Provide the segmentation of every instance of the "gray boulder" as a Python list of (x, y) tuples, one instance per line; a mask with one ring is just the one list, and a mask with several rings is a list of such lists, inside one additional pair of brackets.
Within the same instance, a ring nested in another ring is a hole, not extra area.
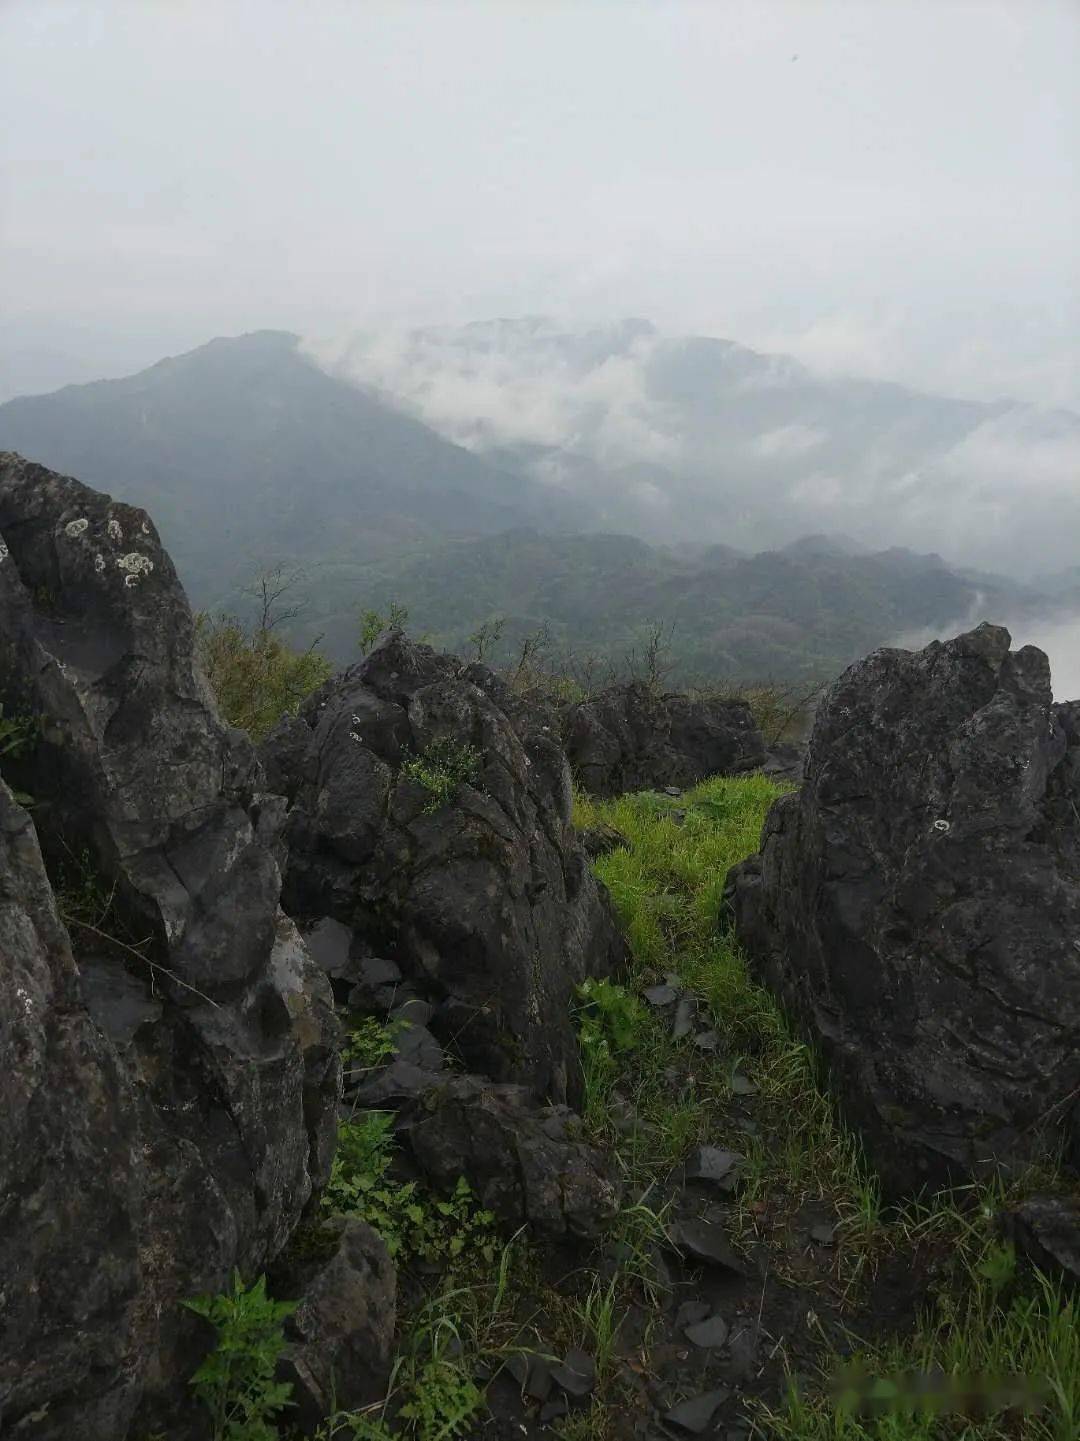
[(764, 829), (761, 853), (733, 871), (728, 888), (738, 934), (758, 974), (775, 990), (830, 1063), (836, 1090), (893, 1192), (902, 1193), (1041, 1157), (1063, 1141), (1074, 1165), (1080, 1157), (1080, 704), (1052, 705), (1048, 660), (1031, 646), (1012, 653), (1007, 630), (983, 624), (977, 630), (917, 652), (883, 649), (850, 668), (829, 690), (815, 721), (802, 789), (775, 802)]
[[(30, 744), (4, 764), (12, 784), (34, 797), (33, 825), (3, 792), (6, 924), (0, 982), (5, 1067), (0, 1087), (0, 1406), (6, 1428), (32, 1417), (34, 1437), (119, 1441), (136, 1413), (149, 1430), (164, 1417), (179, 1436), (176, 1406), (199, 1356), (199, 1323), (178, 1305), (181, 1297), (222, 1287), (233, 1267), (255, 1274), (278, 1252), (330, 1168), (341, 1074), (329, 986), (279, 907), (281, 802), (263, 791), (261, 772), (247, 739), (221, 723), (193, 660), (193, 619), (171, 564), (146, 514), (9, 454), (0, 456), (0, 702), (35, 721)], [(73, 874), (103, 902), (89, 915), (66, 894)], [(44, 867), (62, 889), (58, 907)]]
[(287, 1346), (280, 1373), (292, 1386), (290, 1420), (311, 1435), (335, 1409), (348, 1410), (368, 1405), (385, 1395), (392, 1356), (396, 1322), (396, 1272), (383, 1240), (371, 1227), (353, 1217), (336, 1216), (308, 1232), (302, 1227), (298, 1237), (312, 1236), (314, 1246), (329, 1252), (307, 1261), (301, 1257), (286, 1264), (274, 1278), (278, 1293), (300, 1299), (296, 1309), (284, 1324)]
[(609, 1157), (582, 1140), (580, 1118), (561, 1106), (539, 1106), (524, 1087), (493, 1084), (475, 1076), (457, 1076), (425, 1092), (422, 1104), (409, 1109), (399, 1129), (420, 1169), (436, 1187), (448, 1191), (464, 1175), (484, 1207), (509, 1229), (526, 1223), (548, 1236), (598, 1236), (616, 1214), (622, 1192)]
[(737, 699), (699, 698), (676, 694), (660, 695), (641, 682), (611, 688), (595, 698), (566, 707), (561, 715), (561, 729), (568, 757), (577, 782), (591, 795), (608, 796), (645, 789), (686, 788), (714, 774), (733, 775), (761, 767), (767, 758), (764, 740), (747, 702)]
[[(328, 915), (352, 929), (355, 943), (396, 964), (407, 982), (435, 1005), (429, 1028), (475, 1072), (525, 1084), (559, 1102), (577, 1096), (581, 1072), (570, 1010), (575, 985), (589, 975), (606, 975), (623, 962), (626, 952), (605, 892), (597, 883), (571, 824), (571, 778), (558, 740), (502, 709), (503, 690), (489, 673), (390, 632), (363, 662), (327, 683), (300, 714), (270, 737), (263, 752), (269, 778), (291, 802), (284, 897), (288, 912), (306, 924)], [(439, 793), (434, 773), (450, 766), (451, 783)], [(424, 775), (405, 764), (410, 757), (428, 769)]]

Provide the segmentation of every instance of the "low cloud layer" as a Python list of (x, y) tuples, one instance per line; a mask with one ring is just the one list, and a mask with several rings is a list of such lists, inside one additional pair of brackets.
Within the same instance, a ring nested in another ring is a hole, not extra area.
[(510, 450), (539, 478), (574, 489), (596, 504), (604, 524), (658, 539), (722, 540), (752, 549), (782, 544), (810, 531), (841, 531), (876, 549), (897, 545), (943, 554), (950, 561), (1031, 579), (1074, 563), (1080, 524), (1080, 415), (1011, 402), (980, 404), (913, 392), (881, 382), (820, 379), (788, 356), (762, 354), (725, 340), (663, 335), (643, 321), (628, 321), (568, 331), (536, 319), (417, 330), (368, 332), (338, 342), (309, 341), (309, 353), (334, 373), (371, 388), (475, 452)]

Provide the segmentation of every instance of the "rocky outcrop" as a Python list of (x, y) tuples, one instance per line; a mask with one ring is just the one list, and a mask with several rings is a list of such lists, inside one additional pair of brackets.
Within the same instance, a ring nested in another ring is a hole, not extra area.
[(289, 1420), (311, 1435), (337, 1410), (350, 1410), (382, 1399), (389, 1379), (396, 1322), (396, 1271), (383, 1241), (371, 1227), (353, 1217), (336, 1216), (297, 1236), (315, 1252), (314, 1258), (287, 1258), (274, 1278), (278, 1294), (300, 1299), (284, 1326), (287, 1345), (280, 1367), (282, 1377), (292, 1386)]
[(352, 931), (351, 953), (387, 959), (399, 968), (411, 990), (433, 1005), (429, 1029), (471, 1069), (499, 1081), (516, 1081), (559, 1103), (574, 1098), (579, 1088), (579, 1062), (571, 1015), (572, 988), (588, 975), (606, 975), (624, 960), (624, 947), (604, 890), (596, 883), (571, 824), (571, 777), (558, 739), (524, 715), (509, 718), (502, 684), (482, 667), (469, 666), (391, 631), (363, 662), (327, 683), (263, 748), (268, 775), (290, 802), (286, 908), (305, 923), (329, 916)]
[(422, 1107), (412, 1107), (400, 1128), (420, 1169), (437, 1188), (448, 1191), (463, 1174), (483, 1205), (508, 1229), (526, 1224), (550, 1236), (597, 1236), (616, 1215), (622, 1191), (609, 1158), (583, 1140), (581, 1119), (562, 1106), (539, 1107), (522, 1086), (495, 1085), (473, 1076), (458, 1076), (428, 1090)]
[(766, 759), (765, 743), (748, 703), (740, 699), (698, 698), (682, 695), (659, 695), (642, 682), (613, 688), (594, 698), (564, 708), (560, 721), (565, 747), (576, 780), (590, 795), (605, 796), (646, 789), (686, 788), (711, 775), (732, 775), (762, 767)]
[(260, 770), (247, 740), (221, 723), (193, 662), (193, 617), (149, 517), (14, 455), (0, 458), (0, 696), (7, 714), (29, 717), (25, 744), (3, 762), (10, 783), (33, 796), (33, 824), (5, 788), (0, 796), (0, 1015), (5, 1072), (0, 1080), (0, 1411), (5, 1432), (76, 1441), (120, 1441), (135, 1415), (149, 1429), (166, 1417), (170, 1435), (182, 1435), (173, 1404), (199, 1359), (198, 1323), (177, 1304), (185, 1296), (221, 1288), (233, 1266), (254, 1274), (279, 1250), (330, 1167), (340, 1075), (329, 987), (279, 906), (282, 805), (265, 794)]
[(849, 669), (830, 689), (815, 720), (802, 790), (776, 801), (766, 823), (760, 854), (733, 871), (729, 890), (738, 932), (757, 972), (778, 993), (828, 1060), (839, 1097), (893, 1191), (911, 1193), (925, 1184), (977, 1174), (995, 1163), (1022, 1163), (1064, 1143), (1067, 1159), (1080, 1160), (1080, 703), (1052, 705), (1048, 660), (1032, 646), (1011, 653), (1008, 631), (986, 625), (917, 653), (882, 649)]

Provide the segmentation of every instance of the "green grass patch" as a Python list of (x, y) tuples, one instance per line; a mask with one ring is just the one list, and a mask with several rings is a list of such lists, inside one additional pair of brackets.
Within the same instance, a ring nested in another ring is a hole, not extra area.
[[(995, 1185), (945, 1194), (903, 1209), (888, 1209), (858, 1143), (836, 1116), (815, 1055), (793, 1032), (773, 996), (755, 982), (721, 913), (727, 870), (757, 848), (766, 811), (782, 790), (762, 776), (711, 780), (674, 799), (649, 792), (604, 802), (575, 798), (576, 825), (615, 825), (630, 843), (595, 862), (628, 932), (634, 959), (621, 996), (613, 986), (604, 1005), (587, 1005), (580, 1025), (588, 1123), (596, 1137), (615, 1151), (628, 1181), (643, 1196), (699, 1142), (725, 1145), (744, 1153), (748, 1163), (733, 1218), (734, 1240), (768, 1246), (772, 1274), (785, 1277), (784, 1233), (803, 1202), (826, 1202), (838, 1217), (832, 1270), (825, 1275), (829, 1304), (855, 1316), (879, 1264), (891, 1251), (920, 1264), (929, 1253), (947, 1259), (929, 1266), (926, 1305), (915, 1326), (895, 1339), (851, 1336), (851, 1357), (843, 1364), (822, 1333), (820, 1374), (792, 1378), (784, 1404), (758, 1413), (756, 1435), (799, 1441), (1055, 1441), (1080, 1437), (1080, 1326), (1076, 1300), (1049, 1279), (1017, 1268), (995, 1225), (1002, 1206), (1055, 1179), (1044, 1175), (1014, 1182), (1008, 1194)], [(633, 1008), (635, 995), (674, 974), (722, 1041), (715, 1055), (695, 1053), (691, 1039), (672, 1040), (670, 1014)], [(732, 1125), (732, 1082), (738, 1078), (752, 1082), (755, 1136)], [(568, 1435), (605, 1435), (602, 1408), (571, 1425)], [(614, 1043), (616, 1022), (625, 1044)]]

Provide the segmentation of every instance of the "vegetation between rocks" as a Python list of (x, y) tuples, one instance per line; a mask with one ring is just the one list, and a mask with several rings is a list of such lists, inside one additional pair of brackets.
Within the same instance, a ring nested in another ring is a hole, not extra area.
[[(617, 1157), (628, 1199), (600, 1246), (563, 1272), (527, 1234), (503, 1240), (463, 1179), (448, 1198), (390, 1174), (395, 1150), (392, 1114), (367, 1110), (344, 1122), (322, 1213), (358, 1215), (378, 1231), (399, 1266), (399, 1348), (387, 1397), (378, 1407), (328, 1417), (319, 1441), (383, 1441), (396, 1435), (431, 1441), (486, 1434), (488, 1402), (495, 1378), (526, 1375), (530, 1355), (560, 1356), (576, 1346), (593, 1370), (586, 1397), (546, 1428), (561, 1441), (611, 1441), (633, 1434), (658, 1368), (652, 1350), (663, 1337), (671, 1276), (662, 1258), (679, 1249), (670, 1225), (678, 1167), (700, 1143), (738, 1148), (740, 1176), (728, 1217), (734, 1244), (763, 1270), (758, 1321), (772, 1352), (745, 1398), (748, 1435), (798, 1441), (1061, 1441), (1076, 1437), (1080, 1413), (1080, 1327), (1075, 1298), (1056, 1282), (1022, 1265), (997, 1228), (1001, 1208), (1023, 1191), (1022, 1183), (942, 1194), (901, 1210), (887, 1208), (854, 1139), (836, 1118), (811, 1051), (792, 1034), (772, 997), (753, 981), (722, 919), (723, 883), (729, 866), (756, 847), (764, 814), (779, 788), (761, 776), (709, 781), (678, 797), (646, 793), (602, 803), (576, 798), (576, 823), (615, 826), (627, 843), (595, 862), (627, 927), (634, 955), (630, 975), (582, 984), (576, 1000), (588, 1131)], [(262, 1281), (245, 1293), (235, 1277), (231, 1293), (191, 1304), (219, 1329), (219, 1346), (192, 1380), (224, 1441), (262, 1441), (289, 1401), (268, 1363), (289, 1305), (268, 1299)], [(378, 1067), (393, 1049), (392, 1029), (369, 1019), (356, 1026), (345, 1052), (353, 1065)], [(808, 1203), (831, 1218), (827, 1243), (810, 1249), (793, 1240)], [(885, 1279), (899, 1270), (917, 1280), (901, 1306), (889, 1305)], [(800, 1300), (799, 1335), (778, 1327), (784, 1296)], [(691, 1026), (674, 1023), (665, 985), (694, 1013)]]

